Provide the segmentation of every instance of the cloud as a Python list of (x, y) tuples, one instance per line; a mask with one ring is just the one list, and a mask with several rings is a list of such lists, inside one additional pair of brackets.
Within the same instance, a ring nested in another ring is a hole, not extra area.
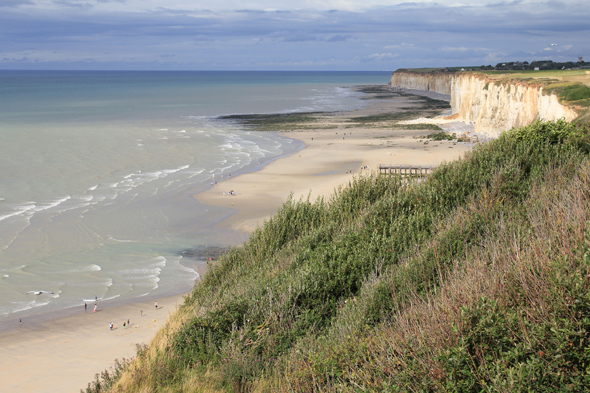
[(403, 42), (400, 44), (392, 45), (388, 45), (383, 48), (385, 49), (403, 49), (410, 48), (416, 46), (412, 43), (407, 43)]
[(89, 9), (93, 7), (93, 5), (87, 2), (82, 1), (70, 0), (54, 0), (53, 3), (59, 6), (64, 7), (72, 8), (85, 9)]
[(446, 51), (456, 51), (463, 52), (471, 50), (471, 49), (464, 47), (445, 47), (447, 46), (443, 47), (439, 50)]
[(392, 59), (399, 56), (398, 54), (386, 53), (380, 53), (382, 54), (376, 53), (378, 54), (372, 54), (368, 56), (368, 59), (376, 61), (380, 61), (384, 59)]
[(29, 0), (0, 0), (0, 8), (14, 8), (26, 5), (34, 6), (36, 4), (35, 3)]
[[(50, 67), (94, 59), (97, 65), (129, 67), (151, 67), (154, 63), (163, 68), (232, 69), (237, 67), (310, 68), (382, 69), (384, 63), (391, 67), (436, 66), (487, 64), (493, 61), (533, 60), (537, 54), (548, 54), (543, 50), (549, 42), (568, 42), (570, 46), (559, 46), (551, 53), (556, 61), (573, 56), (590, 56), (590, 46), (588, 42), (590, 9), (580, 2), (568, 2), (560, 5), (550, 2), (522, 1), (463, 6), (451, 6), (439, 3), (408, 3), (350, 11), (339, 9), (326, 10), (309, 8), (280, 10), (257, 7), (251, 2), (234, 3), (240, 7), (225, 11), (197, 8), (205, 3), (171, 0), (162, 8), (163, 2), (144, 0), (145, 8), (137, 8), (140, 0), (34, 0), (44, 4), (36, 6), (27, 0), (0, 0), (0, 6), (5, 7), (0, 15), (0, 39), (3, 44), (3, 57), (18, 59), (17, 54), (30, 50), (30, 59), (34, 58)], [(519, 53), (518, 58), (509, 57)]]
[(352, 37), (351, 36), (350, 34), (346, 35), (343, 35), (337, 34), (327, 39), (327, 42), (343, 42), (348, 40)]

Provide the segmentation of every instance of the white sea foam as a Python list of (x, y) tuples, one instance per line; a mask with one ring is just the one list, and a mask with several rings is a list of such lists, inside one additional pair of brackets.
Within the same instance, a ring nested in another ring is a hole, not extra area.
[(153, 266), (148, 267), (128, 269), (117, 272), (122, 275), (125, 279), (130, 280), (140, 280), (149, 277), (156, 276), (161, 273), (161, 268), (157, 266), (151, 265)]
[(42, 211), (50, 209), (58, 206), (66, 201), (70, 200), (71, 198), (72, 197), (68, 195), (68, 196), (58, 199), (52, 202), (47, 205), (38, 207), (36, 210), (37, 211)]
[(155, 259), (158, 262), (154, 265), (160, 267), (165, 267), (167, 262), (167, 260), (164, 256), (160, 256)]
[(34, 301), (26, 302), (21, 301), (17, 302), (12, 302), (13, 306), (9, 312), (10, 313), (15, 313), (24, 311), (35, 308), (44, 306), (49, 304), (50, 302), (51, 301), (40, 302), (33, 300)]
[(173, 184), (180, 181), (180, 179), (177, 179), (173, 180), (167, 183), (164, 187), (164, 188), (168, 188), (169, 187)]
[(166, 169), (161, 171), (165, 173), (167, 174), (170, 174), (175, 173), (184, 169), (190, 168), (189, 167), (189, 165), (185, 165), (178, 168), (172, 169)]
[(108, 236), (108, 239), (112, 241), (123, 243), (137, 243), (137, 241), (133, 240), (126, 240), (113, 238), (112, 236)]
[(96, 264), (89, 264), (91, 265), (87, 265), (78, 267), (64, 271), (62, 274), (85, 273), (86, 272), (97, 272), (102, 270), (101, 266), (100, 266)]
[(120, 294), (117, 294), (117, 295), (106, 298), (102, 298), (98, 300), (105, 301), (110, 300), (120, 297)]
[(72, 196), (68, 196), (54, 200), (48, 203), (44, 204), (38, 206), (35, 202), (27, 202), (24, 204), (15, 206), (13, 209), (15, 210), (14, 212), (0, 216), (0, 222), (12, 217), (21, 216), (25, 218), (30, 218), (34, 213), (43, 211), (51, 209), (60, 205), (66, 201), (70, 200)]
[(199, 175), (204, 172), (204, 169), (200, 169), (202, 170), (190, 171), (185, 172), (190, 175), (188, 177), (189, 179)]
[(21, 215), (27, 212), (32, 211), (36, 208), (36, 204), (26, 204), (28, 205), (17, 206), (14, 208), (15, 212), (0, 216), (0, 221), (2, 221), (9, 218)]

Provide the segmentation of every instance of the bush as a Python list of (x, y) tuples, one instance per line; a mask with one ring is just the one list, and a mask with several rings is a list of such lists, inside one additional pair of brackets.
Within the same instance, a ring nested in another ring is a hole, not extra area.
[(585, 85), (579, 84), (575, 84), (577, 85), (573, 85), (565, 87), (560, 95), (560, 98), (566, 101), (575, 101), (590, 98), (590, 87)]

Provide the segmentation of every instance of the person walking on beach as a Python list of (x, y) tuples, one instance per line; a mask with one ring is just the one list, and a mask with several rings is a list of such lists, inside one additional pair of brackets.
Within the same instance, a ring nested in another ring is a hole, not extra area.
[(86, 312), (87, 309), (87, 304), (86, 302), (84, 306)]
[(158, 303), (156, 300), (155, 304), (155, 308), (157, 311), (158, 307)]
[(97, 306), (95, 303), (94, 308), (94, 312), (97, 312)]
[(111, 332), (113, 329), (113, 324), (111, 321), (109, 325)]

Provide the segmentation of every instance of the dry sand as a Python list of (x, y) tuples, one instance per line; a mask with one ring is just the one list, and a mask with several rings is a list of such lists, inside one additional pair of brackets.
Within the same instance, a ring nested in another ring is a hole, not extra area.
[[(115, 359), (130, 358), (135, 355), (135, 344), (148, 343), (165, 323), (169, 314), (184, 300), (182, 295), (158, 299), (158, 310), (154, 306), (154, 301), (136, 303), (113, 307), (98, 305), (98, 312), (93, 312), (93, 305), (89, 303), (87, 312), (81, 305), (79, 314), (35, 324), (25, 317), (21, 326), (14, 330), (0, 333), (0, 392), (78, 392), (92, 380), (95, 374), (113, 366)], [(115, 325), (113, 330), (108, 329), (110, 321)], [(123, 323), (129, 321), (131, 326), (123, 328)], [(13, 321), (17, 326), (19, 321)]]
[[(466, 151), (472, 149), (470, 144), (447, 141), (430, 141), (425, 145), (426, 139), (418, 137), (433, 132), (422, 130), (395, 130), (379, 128), (346, 128), (342, 126), (342, 120), (350, 117), (368, 115), (393, 109), (391, 101), (377, 101), (360, 111), (340, 114), (334, 120), (326, 120), (326, 126), (338, 124), (338, 129), (319, 129), (285, 132), (281, 135), (300, 140), (306, 144), (304, 149), (292, 155), (270, 163), (261, 170), (218, 182), (216, 186), (209, 190), (195, 195), (199, 201), (208, 204), (236, 209), (236, 213), (217, 226), (250, 233), (266, 219), (273, 215), (292, 192), (296, 199), (310, 195), (312, 200), (320, 196), (329, 197), (338, 186), (348, 184), (353, 178), (378, 169), (379, 164), (436, 166), (445, 161), (451, 161), (458, 158)], [(445, 131), (452, 132), (456, 129), (462, 133), (470, 130), (462, 123), (447, 121), (438, 121), (445, 126)], [(397, 101), (398, 106), (408, 106), (407, 102)], [(235, 196), (228, 195), (233, 189)], [(368, 170), (360, 168), (368, 165)]]
[[(202, 202), (236, 209), (236, 214), (218, 225), (249, 233), (276, 211), (292, 192), (296, 198), (305, 197), (330, 196), (339, 185), (347, 184), (352, 178), (376, 169), (381, 164), (437, 165), (460, 157), (470, 146), (460, 143), (430, 141), (427, 145), (420, 136), (430, 131), (393, 130), (381, 128), (345, 128), (341, 122), (348, 117), (391, 111), (392, 101), (376, 101), (361, 111), (340, 114), (317, 127), (333, 127), (338, 124), (337, 128), (287, 132), (282, 135), (303, 141), (306, 147), (297, 153), (270, 163), (259, 171), (218, 182), (218, 186), (195, 196)], [(85, 313), (82, 306), (78, 315), (33, 324), (28, 320), (24, 320), (22, 326), (6, 332), (0, 332), (0, 392), (77, 392), (91, 381), (95, 374), (112, 366), (116, 358), (129, 358), (135, 354), (135, 343), (148, 343), (165, 323), (167, 317), (182, 301), (182, 295), (159, 300), (160, 309), (154, 310), (153, 301), (113, 307), (99, 307), (100, 311), (93, 314), (91, 303)], [(128, 318), (132, 325), (124, 329), (122, 325)], [(109, 322), (115, 323), (115, 330), (109, 331)], [(396, 105), (403, 106), (409, 103), (400, 101)], [(235, 192), (235, 196), (227, 195), (230, 190)], [(146, 315), (140, 316), (141, 309)], [(360, 169), (366, 165), (369, 169)]]

